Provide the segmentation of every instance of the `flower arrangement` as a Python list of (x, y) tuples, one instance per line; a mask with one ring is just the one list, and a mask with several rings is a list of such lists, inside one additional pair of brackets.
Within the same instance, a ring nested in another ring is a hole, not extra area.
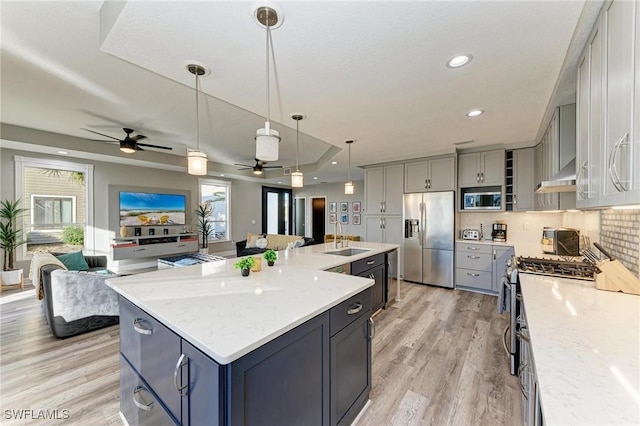
[(263, 256), (264, 258), (267, 262), (268, 266), (273, 266), (275, 262), (277, 259), (277, 254), (274, 250), (270, 249), (268, 249), (264, 252)]
[(252, 267), (255, 265), (255, 260), (253, 257), (249, 256), (245, 257), (234, 263), (234, 267), (240, 269), (242, 274), (242, 276), (248, 276)]

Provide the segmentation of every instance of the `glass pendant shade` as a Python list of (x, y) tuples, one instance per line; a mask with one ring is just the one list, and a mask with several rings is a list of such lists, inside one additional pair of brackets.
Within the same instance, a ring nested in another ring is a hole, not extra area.
[(299, 188), (303, 187), (304, 183), (304, 179), (303, 174), (302, 172), (297, 171), (291, 173), (291, 186), (295, 188)]
[(352, 181), (349, 181), (345, 183), (345, 194), (348, 195), (353, 195), (354, 193), (354, 185)]
[(203, 151), (193, 150), (187, 153), (188, 167), (188, 174), (193, 175), (207, 175), (207, 162), (208, 160), (206, 155)]
[(265, 124), (265, 128), (258, 129), (256, 133), (256, 159), (267, 162), (272, 161), (277, 161), (279, 153), (279, 143), (281, 139), (277, 130), (270, 129), (268, 121)]

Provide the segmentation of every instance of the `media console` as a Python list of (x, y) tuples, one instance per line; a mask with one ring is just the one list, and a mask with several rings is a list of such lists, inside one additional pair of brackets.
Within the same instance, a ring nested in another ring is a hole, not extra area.
[(198, 251), (198, 235), (193, 233), (187, 233), (183, 234), (179, 234), (156, 236), (143, 236), (119, 238), (114, 238), (112, 246), (112, 260), (118, 260), (155, 257), (160, 257), (175, 254), (194, 252)]

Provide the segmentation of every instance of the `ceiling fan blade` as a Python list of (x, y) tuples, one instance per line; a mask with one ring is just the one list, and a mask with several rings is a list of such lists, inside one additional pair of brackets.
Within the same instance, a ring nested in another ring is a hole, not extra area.
[(255, 166), (250, 165), (235, 163), (234, 164), (234, 165), (243, 167), (248, 168), (252, 168)]
[(140, 134), (132, 137), (130, 138), (136, 141), (144, 139), (148, 138), (147, 137), (143, 135)]
[(137, 143), (135, 147), (136, 151), (144, 151), (143, 147), (142, 149)]
[(173, 149), (172, 147), (168, 147), (155, 145), (140, 143), (135, 144), (138, 146), (143, 146), (152, 148), (168, 150), (172, 150)]
[(263, 169), (280, 169), (284, 166), (262, 166)]
[(119, 141), (121, 140), (116, 137), (115, 137), (98, 132), (89, 129), (83, 128), (80, 129), (83, 130), (96, 134), (113, 139), (117, 141)]

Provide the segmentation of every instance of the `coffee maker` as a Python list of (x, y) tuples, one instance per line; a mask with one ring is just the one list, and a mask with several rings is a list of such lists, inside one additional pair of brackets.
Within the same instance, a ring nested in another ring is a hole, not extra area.
[(507, 224), (503, 223), (494, 223), (492, 226), (492, 241), (497, 242), (506, 242), (507, 240)]

